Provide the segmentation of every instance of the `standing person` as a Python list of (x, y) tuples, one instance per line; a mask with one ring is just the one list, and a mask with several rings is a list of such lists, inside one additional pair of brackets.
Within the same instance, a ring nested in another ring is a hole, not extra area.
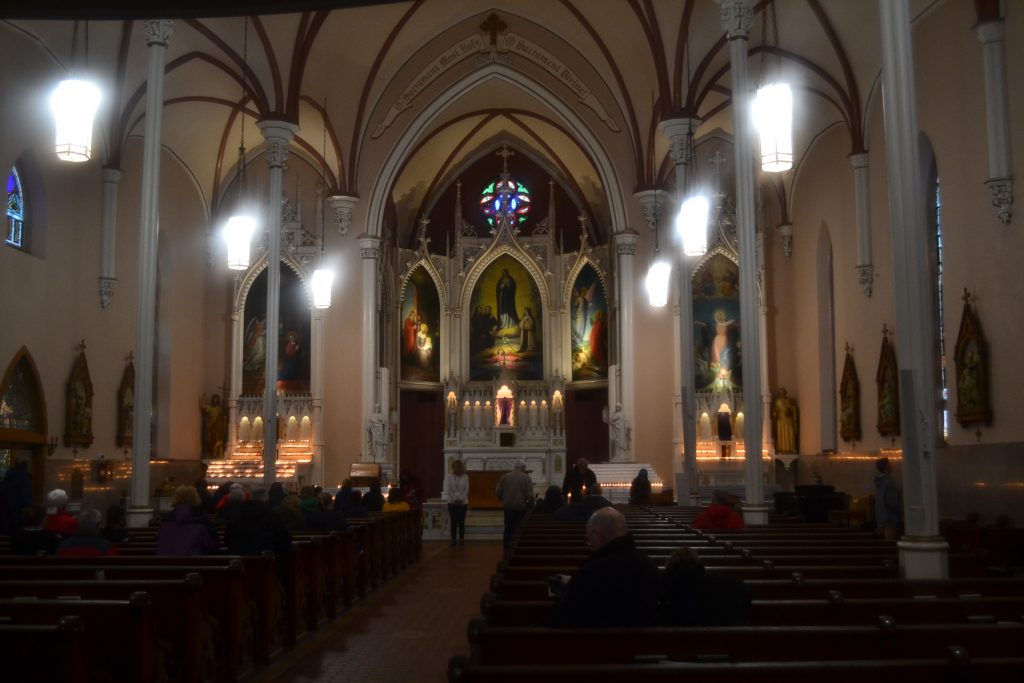
[(874, 479), (875, 489), (875, 515), (877, 531), (887, 540), (896, 540), (901, 524), (902, 510), (899, 493), (892, 477), (892, 467), (888, 458), (884, 457), (877, 460), (875, 464), (877, 472)]
[(464, 545), (465, 529), (465, 521), (468, 509), (468, 501), (469, 483), (465, 468), (464, 462), (456, 459), (452, 464), (452, 472), (446, 478), (444, 487), (447, 494), (451, 533), (451, 546)]
[(563, 480), (562, 491), (563, 496), (567, 496), (571, 495), (573, 500), (580, 499), (584, 494), (583, 488), (589, 489), (594, 486), (597, 482), (595, 473), (589, 469), (589, 461), (585, 458), (580, 457), (576, 462), (574, 466), (568, 470)]
[(495, 490), (496, 495), (501, 499), (504, 511), (504, 526), (503, 541), (505, 548), (510, 547), (514, 535), (526, 513), (529, 506), (533, 501), (533, 489), (531, 477), (527, 474), (525, 461), (521, 459), (516, 462), (513, 470), (503, 475), (499, 480)]
[(162, 523), (157, 533), (157, 555), (168, 556), (194, 556), (215, 554), (218, 549), (217, 538), (201, 507), (202, 503), (197, 490), (193, 487), (180, 486), (174, 491), (173, 508)]
[(593, 513), (586, 523), (586, 538), (592, 553), (568, 583), (564, 594), (554, 608), (553, 619), (556, 625), (570, 627), (606, 627), (621, 628), (653, 626), (657, 624), (659, 575), (657, 567), (649, 557), (637, 549), (623, 514), (611, 507), (605, 507)]
[(652, 488), (651, 483), (648, 477), (648, 473), (645, 468), (641, 468), (631, 484), (629, 494), (629, 500), (630, 504), (639, 505), (650, 505), (652, 498)]

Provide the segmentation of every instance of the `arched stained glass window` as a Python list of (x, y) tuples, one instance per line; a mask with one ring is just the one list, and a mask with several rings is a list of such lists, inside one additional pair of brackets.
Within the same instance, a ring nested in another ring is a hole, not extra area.
[(7, 226), (6, 243), (17, 248), (23, 248), (24, 210), (24, 200), (21, 183), (16, 167), (12, 167), (10, 174), (7, 180), (7, 202), (6, 206)]
[(489, 225), (496, 226), (498, 217), (505, 214), (511, 226), (522, 225), (526, 220), (531, 208), (531, 200), (530, 193), (527, 187), (518, 181), (506, 177), (495, 181), (486, 186), (481, 193), (480, 207)]

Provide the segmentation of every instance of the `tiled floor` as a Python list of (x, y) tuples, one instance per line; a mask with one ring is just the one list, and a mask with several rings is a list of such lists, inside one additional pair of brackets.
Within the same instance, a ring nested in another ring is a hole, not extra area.
[(259, 683), (341, 681), (357, 683), (445, 683), (448, 658), (452, 655), (469, 653), (466, 631), (467, 620), (479, 615), (479, 601), (501, 556), (501, 544), (497, 541), (478, 541), (453, 549), (445, 542), (425, 542), (420, 562), (367, 596), (350, 610), (279, 658), (252, 679)]

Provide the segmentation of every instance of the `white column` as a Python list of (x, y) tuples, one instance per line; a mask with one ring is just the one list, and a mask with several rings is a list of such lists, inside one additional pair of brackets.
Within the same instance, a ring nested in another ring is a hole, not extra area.
[(869, 160), (867, 152), (860, 152), (849, 155), (854, 175), (857, 234), (857, 266), (858, 280), (866, 297), (871, 297), (873, 286), (873, 270), (872, 247), (870, 225), (869, 170)]
[[(765, 236), (762, 232), (757, 235), (758, 322), (758, 332), (760, 359), (760, 370), (762, 429), (763, 443), (769, 444), (771, 448), (770, 454), (774, 455), (774, 445), (772, 441), (771, 408), (771, 394), (769, 390), (767, 341), (767, 314), (768, 310), (765, 287), (765, 269), (764, 264)], [(771, 467), (769, 481), (774, 481), (774, 461), (770, 460), (767, 467)]]
[[(376, 370), (379, 364), (377, 359), (378, 337), (378, 277), (379, 261), (381, 257), (380, 237), (369, 234), (361, 234), (358, 239), (362, 261), (362, 318), (363, 340), (361, 427), (365, 433), (370, 423), (370, 418), (373, 413), (376, 394)], [(362, 456), (364, 462), (372, 462), (372, 453), (368, 445)], [(361, 441), (366, 442), (365, 436)]]
[[(610, 396), (609, 415), (613, 414), (617, 403), (621, 403), (622, 413), (628, 434), (635, 428), (635, 357), (634, 332), (635, 286), (634, 259), (638, 234), (633, 230), (628, 228), (624, 231), (615, 233), (614, 238), (617, 260), (618, 325), (619, 329), (618, 365), (621, 373), (617, 396)], [(630, 438), (627, 450), (621, 454), (612, 444), (611, 449), (614, 459), (626, 462), (634, 461), (634, 438)]]
[(281, 203), (284, 167), (289, 145), (299, 127), (291, 122), (266, 120), (257, 123), (266, 142), (266, 155), (269, 167), (268, 205), (269, 209), (267, 231), (268, 239), (266, 339), (265, 381), (263, 407), (264, 435), (263, 444), (264, 484), (268, 490), (276, 478), (276, 469), (278, 434), (276, 375), (279, 341), (280, 269), (281, 234)]
[[(680, 424), (683, 443), (683, 489), (677, 493), (679, 504), (697, 504), (696, 429), (697, 425), (694, 364), (693, 331), (692, 259), (679, 248), (677, 260), (679, 311), (677, 338), (679, 343), (675, 356), (678, 360), (678, 386), (681, 392), (680, 398), (681, 408)], [(689, 145), (691, 132), (697, 129), (701, 122), (698, 118), (679, 118), (662, 121), (658, 126), (669, 139), (671, 156), (675, 165), (676, 181), (676, 198), (668, 213), (667, 225), (674, 226), (674, 217), (685, 196), (688, 171), (688, 165), (692, 160), (692, 150)]]
[(145, 526), (151, 517), (149, 460), (152, 440), (153, 381), (158, 237), (159, 225), (159, 192), (164, 71), (167, 44), (174, 31), (174, 22), (169, 20), (146, 20), (143, 25), (149, 52), (146, 99), (146, 113), (142, 172), (139, 253), (138, 309), (136, 345), (135, 404), (133, 427), (132, 473), (130, 489), (129, 526)]
[(311, 349), (311, 395), (312, 407), (311, 423), (312, 432), (310, 436), (313, 455), (312, 484), (325, 485), (324, 476), (325, 465), (324, 460), (323, 415), (323, 391), (325, 336), (324, 331), (324, 310), (313, 308), (311, 319), (312, 330)]
[(763, 500), (762, 423), (759, 321), (759, 304), (757, 275), (756, 222), (752, 104), (747, 65), (748, 35), (753, 23), (751, 0), (722, 0), (721, 23), (730, 41), (730, 59), (735, 156), (737, 234), (739, 250), (740, 301), (740, 319), (743, 341), (743, 373), (745, 468), (745, 486), (744, 517), (748, 524), (766, 524), (768, 509)]
[(912, 35), (908, 0), (879, 0), (882, 38), (883, 104), (888, 172), (890, 220), (897, 327), (896, 341), (898, 353), (906, 535), (899, 543), (902, 573), (908, 578), (941, 578), (948, 575), (947, 544), (939, 537), (934, 459), (939, 399), (934, 382), (934, 315), (931, 294), (928, 241), (920, 179)]
[[(243, 339), (244, 335), (243, 324), (244, 305), (232, 312), (231, 341), (231, 350), (230, 358), (235, 359), (231, 364), (230, 370), (229, 391), (225, 399), (228, 411), (228, 440), (225, 450), (225, 457), (231, 457), (239, 439), (239, 405), (238, 398), (241, 394), (242, 380)], [(239, 279), (236, 275), (233, 300), (237, 301), (238, 293)]]
[(123, 174), (121, 170), (113, 167), (104, 167), (102, 174), (103, 185), (102, 196), (101, 239), (101, 273), (99, 279), (99, 291), (101, 308), (107, 308), (113, 295), (114, 285), (117, 281), (116, 274), (116, 219), (118, 183)]
[(984, 67), (989, 166), (989, 178), (985, 183), (990, 187), (993, 196), (992, 205), (998, 209), (997, 213), (1001, 222), (1006, 225), (1012, 221), (1013, 183), (1009, 127), (1008, 102), (1004, 40), (1004, 23), (1002, 19), (983, 22), (975, 27), (978, 39), (982, 43)]

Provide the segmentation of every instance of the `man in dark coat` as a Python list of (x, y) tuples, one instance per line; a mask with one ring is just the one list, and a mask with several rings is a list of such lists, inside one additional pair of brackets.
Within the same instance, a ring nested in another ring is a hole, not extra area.
[(643, 627), (657, 625), (659, 576), (656, 565), (643, 553), (637, 550), (623, 515), (612, 507), (605, 507), (594, 512), (587, 522), (586, 533), (592, 553), (569, 582), (564, 594), (555, 607), (553, 621), (555, 625), (571, 627)]
[(563, 497), (568, 497), (570, 493), (573, 501), (586, 494), (583, 491), (584, 487), (588, 490), (597, 484), (596, 474), (589, 467), (589, 461), (585, 458), (580, 457), (576, 462), (574, 466), (567, 471), (563, 481), (562, 490)]

